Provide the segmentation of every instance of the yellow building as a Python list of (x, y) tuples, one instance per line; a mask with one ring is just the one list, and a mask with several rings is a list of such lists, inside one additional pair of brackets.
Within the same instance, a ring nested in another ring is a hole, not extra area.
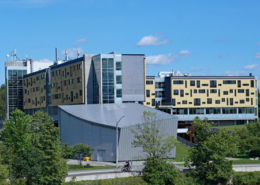
[[(257, 92), (257, 82), (255, 76), (188, 76), (176, 76), (154, 77), (146, 77), (145, 89), (146, 95), (144, 105), (159, 109), (166, 112), (177, 115), (179, 119), (179, 122), (189, 122), (193, 120), (195, 116), (199, 116), (202, 120), (206, 117), (219, 125), (238, 124), (247, 123), (251, 121), (257, 121), (258, 117)], [(155, 93), (155, 97), (151, 95)]]

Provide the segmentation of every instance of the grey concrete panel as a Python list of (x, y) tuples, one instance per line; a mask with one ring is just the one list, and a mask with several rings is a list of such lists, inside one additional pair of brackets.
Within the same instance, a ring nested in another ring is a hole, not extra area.
[(144, 101), (144, 55), (128, 55), (122, 54), (122, 100), (125, 101)]
[(95, 55), (84, 55), (84, 60), (85, 64), (84, 73), (85, 77), (84, 75), (85, 81), (83, 82), (85, 82), (84, 86), (85, 90), (85, 104), (93, 104), (93, 74), (92, 57)]

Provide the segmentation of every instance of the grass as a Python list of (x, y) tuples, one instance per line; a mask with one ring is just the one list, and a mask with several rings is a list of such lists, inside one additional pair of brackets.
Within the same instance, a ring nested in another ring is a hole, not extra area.
[(240, 129), (245, 127), (247, 125), (232, 125), (228, 126), (217, 126), (212, 128), (222, 129), (226, 129), (227, 131), (231, 131), (232, 132), (236, 130), (234, 129)]
[(108, 179), (98, 180), (89, 180), (77, 182), (66, 182), (65, 185), (149, 185), (140, 177), (125, 177), (123, 178)]
[(180, 143), (178, 145), (177, 143), (176, 150), (176, 157), (175, 159), (171, 159), (170, 161), (175, 162), (184, 162), (185, 160), (188, 156), (188, 150), (190, 148)]
[(260, 159), (258, 160), (251, 160), (248, 158), (240, 158), (242, 159), (233, 161), (233, 164), (260, 164)]
[(101, 169), (114, 169), (117, 167), (113, 166), (96, 166), (84, 167), (84, 168), (80, 165), (68, 165), (69, 172), (70, 171), (84, 170), (88, 170)]

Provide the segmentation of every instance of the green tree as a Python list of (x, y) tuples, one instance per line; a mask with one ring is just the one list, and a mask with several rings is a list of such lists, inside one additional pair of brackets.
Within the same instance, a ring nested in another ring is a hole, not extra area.
[[(160, 184), (163, 182), (166, 184), (173, 180), (167, 175), (162, 175), (163, 174), (171, 173), (171, 172), (164, 171), (159, 170), (174, 169), (172, 166), (168, 166), (161, 160), (168, 157), (172, 150), (178, 142), (172, 134), (167, 136), (161, 133), (159, 129), (162, 123), (158, 118), (157, 114), (149, 111), (143, 111), (143, 124), (137, 125), (136, 129), (131, 130), (134, 135), (134, 139), (132, 143), (132, 147), (141, 147), (143, 152), (145, 153), (145, 167), (143, 170), (144, 175), (144, 179), (153, 184)], [(156, 174), (160, 171), (160, 173), (161, 175)], [(176, 172), (172, 172), (174, 174)]]
[(74, 155), (76, 155), (79, 161), (80, 166), (82, 164), (81, 160), (82, 161), (84, 157), (90, 157), (91, 155), (90, 150), (90, 146), (85, 145), (87, 144), (80, 143), (75, 145), (74, 144), (73, 151)]
[(258, 88), (258, 117), (260, 117), (260, 92)]
[[(224, 158), (228, 156), (232, 156), (236, 155), (238, 149), (237, 146), (237, 138), (231, 135), (232, 134), (227, 134), (227, 130), (219, 130), (214, 134), (211, 133), (212, 123), (208, 123), (207, 118), (202, 121), (197, 116), (193, 122), (193, 124), (196, 134), (195, 139), (196, 145), (190, 149), (188, 157), (185, 163), (185, 166), (190, 167), (192, 171), (192, 176), (201, 184), (208, 184), (212, 181), (214, 184), (221, 183), (226, 183), (230, 178), (233, 173), (232, 162)], [(192, 169), (193, 166), (196, 169)]]
[(69, 144), (67, 143), (63, 143), (61, 146), (62, 154), (63, 158), (68, 159), (72, 158), (74, 155), (73, 151), (73, 147), (69, 146)]
[(5, 118), (5, 84), (2, 84), (0, 88), (0, 120), (4, 120)]
[(9, 174), (7, 165), (2, 164), (3, 162), (1, 155), (0, 158), (0, 184), (2, 185), (6, 185), (10, 184), (7, 180)]
[(239, 150), (241, 154), (246, 154), (253, 157), (259, 157), (260, 153), (260, 123), (248, 123), (245, 128), (240, 129), (233, 132), (233, 135), (239, 137)]

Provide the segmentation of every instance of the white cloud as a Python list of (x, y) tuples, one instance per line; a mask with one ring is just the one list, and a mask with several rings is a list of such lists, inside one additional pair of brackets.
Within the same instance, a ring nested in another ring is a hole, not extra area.
[(187, 50), (181, 50), (179, 53), (179, 55), (188, 55), (192, 53)]
[[(79, 54), (82, 55), (84, 53), (83, 49), (79, 47), (80, 48), (75, 48), (67, 49), (68, 55), (68, 57), (72, 59), (73, 58), (77, 58), (77, 50), (79, 50)], [(65, 55), (65, 50), (64, 51), (63, 49), (62, 54)]]
[(145, 36), (135, 45), (138, 46), (153, 45), (165, 45), (170, 43), (170, 41), (169, 40), (165, 40), (161, 41), (160, 40), (162, 37), (162, 35), (158, 33), (154, 35)]
[(243, 68), (245, 70), (250, 70), (259, 69), (260, 67), (260, 65), (256, 64), (251, 64), (253, 65), (248, 65)]
[(260, 45), (260, 42), (259, 42), (255, 45)]
[(73, 44), (76, 45), (77, 45), (77, 44), (86, 42), (88, 39), (89, 38), (82, 38), (78, 40)]
[(260, 59), (260, 52), (256, 53), (256, 54), (254, 58), (259, 59)]
[(194, 72), (198, 72), (204, 70), (204, 68), (203, 67), (199, 68), (195, 68), (191, 67), (190, 70), (190, 71)]
[(161, 65), (168, 64), (174, 62), (175, 59), (179, 57), (178, 56), (172, 53), (170, 53), (167, 55), (162, 54), (158, 55), (150, 56), (146, 57), (146, 63), (148, 64), (157, 65)]
[(244, 74), (246, 72), (242, 70), (243, 71), (227, 71), (226, 70), (225, 75), (230, 76), (240, 76)]
[(43, 59), (41, 60), (36, 61), (39, 62), (54, 62), (49, 60), (50, 59)]
[(214, 41), (217, 42), (225, 42), (233, 40), (229, 38), (225, 38), (227, 39), (221, 39)]

